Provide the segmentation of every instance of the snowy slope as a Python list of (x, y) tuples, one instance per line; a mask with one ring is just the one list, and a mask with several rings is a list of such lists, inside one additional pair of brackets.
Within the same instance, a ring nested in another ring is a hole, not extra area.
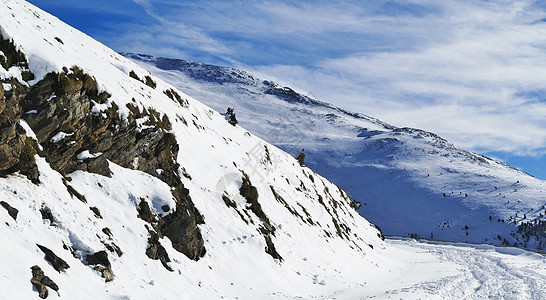
[[(2, 282), (1, 297), (10, 299), (38, 297), (30, 283), (32, 265), (37, 265), (59, 286), (59, 296), (69, 299), (102, 298), (106, 297), (138, 299), (161, 298), (211, 298), (260, 295), (320, 295), (337, 286), (350, 286), (359, 282), (359, 272), (377, 264), (376, 274), (387, 274), (393, 263), (383, 254), (385, 246), (376, 228), (357, 214), (345, 192), (308, 169), (300, 167), (292, 157), (240, 128), (229, 125), (223, 116), (171, 87), (116, 53), (44, 12), (23, 1), (1, 0), (0, 25), (2, 37), (10, 39), (25, 56), (34, 79), (24, 82), (22, 65), (1, 68), (2, 86), (6, 99), (17, 96), (28, 84), (31, 88), (22, 104), (38, 102), (46, 108), (23, 111), (21, 123), (29, 136), (39, 140), (43, 152), (35, 156), (40, 182), (35, 184), (17, 172), (0, 179), (0, 198), (19, 211), (15, 219), (11, 217), (7, 208), (0, 208), (2, 245), (0, 258)], [(76, 122), (46, 131), (50, 126), (27, 126), (42, 116), (53, 125), (57, 116), (45, 112), (48, 108), (70, 100), (79, 105), (87, 114), (75, 117), (96, 122), (111, 122), (114, 134), (135, 134), (139, 137), (170, 136), (162, 131), (175, 135), (177, 144), (169, 153), (177, 153), (176, 162), (180, 164), (171, 177), (179, 178), (203, 220), (198, 222), (206, 253), (189, 258), (171, 245), (170, 237), (161, 236), (158, 242), (168, 254), (167, 266), (146, 256), (156, 227), (178, 210), (175, 187), (159, 179), (169, 170), (159, 168), (149, 173), (142, 171), (144, 156), (138, 156), (124, 167), (111, 161), (101, 170), (110, 177), (85, 171), (105, 156), (117, 158), (104, 144), (94, 142), (94, 133), (89, 133), (80, 146), (79, 134), (86, 129)], [(91, 76), (97, 82), (99, 98), (93, 99), (86, 94), (77, 99), (68, 99), (56, 90), (43, 100), (40, 91), (48, 88), (47, 79), (59, 78), (69, 83), (67, 89), (84, 88), (89, 80), (78, 69)], [(89, 256), (102, 251), (107, 253), (114, 279), (105, 286), (102, 267), (95, 273)], [(71, 267), (58, 273), (45, 259), (37, 244), (47, 247)], [(170, 126), (150, 122), (152, 110), (158, 113), (157, 120), (168, 118)], [(151, 222), (142, 217), (142, 205), (149, 207), (153, 216)], [(153, 81), (153, 87), (131, 77), (130, 72)], [(151, 112), (140, 117), (132, 111), (136, 110)], [(132, 124), (136, 125), (130, 133), (121, 130)], [(108, 92), (109, 98), (100, 100), (101, 92)], [(57, 149), (64, 154), (50, 153), (49, 149)], [(59, 73), (52, 78), (45, 76), (51, 72)]]
[(546, 223), (537, 223), (546, 220), (546, 186), (544, 182), (501, 163), (456, 147), (435, 134), (411, 128), (396, 128), (371, 117), (349, 112), (298, 93), (289, 88), (282, 87), (239, 70), (177, 60), (130, 54), (125, 54), (129, 58), (199, 100), (222, 112), (229, 106), (234, 108), (240, 124), (264, 139), (295, 155), (305, 147), (306, 163), (309, 167), (349, 192), (351, 196), (362, 203), (361, 214), (382, 228), (386, 235), (415, 236), (442, 240), (511, 245), (528, 248), (546, 249)]
[[(378, 230), (355, 211), (345, 192), (304, 166), (300, 167), (290, 155), (267, 143), (238, 126), (231, 126), (220, 114), (181, 92), (95, 41), (24, 1), (0, 0), (0, 132), (0, 299), (38, 299), (39, 292), (48, 291), (48, 299), (300, 299), (388, 297), (447, 299), (480, 297), (545, 298), (545, 256), (512, 248), (501, 249), (427, 245), (410, 240), (382, 241)], [(461, 257), (471, 257), (482, 262), (479, 269)], [(195, 247), (187, 250), (185, 242)]]

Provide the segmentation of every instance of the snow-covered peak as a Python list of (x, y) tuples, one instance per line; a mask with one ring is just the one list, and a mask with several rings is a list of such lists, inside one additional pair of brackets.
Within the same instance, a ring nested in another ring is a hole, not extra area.
[[(511, 245), (543, 249), (546, 245), (546, 236), (536, 233), (544, 231), (540, 222), (546, 222), (546, 183), (495, 160), (460, 148), (433, 133), (411, 128), (397, 128), (370, 117), (345, 111), (266, 80), (259, 80), (250, 74), (251, 81), (228, 81), (221, 79), (218, 83), (210, 76), (205, 80), (193, 74), (192, 63), (168, 59), (126, 55), (142, 66), (196, 98), (220, 111), (228, 106), (235, 108), (240, 124), (266, 140), (295, 155), (304, 147), (306, 155), (306, 165), (348, 191), (351, 196), (362, 203), (361, 214), (384, 229), (388, 235), (414, 236), (444, 240)], [(229, 74), (238, 72), (230, 68), (211, 66), (216, 73)], [(205, 65), (201, 65), (200, 72), (206, 73)]]

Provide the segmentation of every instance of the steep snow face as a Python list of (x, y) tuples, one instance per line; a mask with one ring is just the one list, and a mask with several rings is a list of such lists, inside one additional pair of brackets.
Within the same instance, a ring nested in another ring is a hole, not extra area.
[[(345, 192), (305, 167), (301, 167), (291, 156), (237, 126), (231, 126), (224, 117), (93, 40), (24, 1), (0, 0), (0, 26), (4, 47), (11, 43), (22, 53), (0, 52), (0, 141), (7, 137), (23, 143), (20, 156), (1, 152), (16, 160), (18, 171), (10, 172), (11, 165), (0, 170), (4, 177), (0, 178), (0, 299), (37, 299), (39, 295), (52, 299), (251, 299), (391, 297), (395, 295), (407, 298), (451, 298), (472, 297), (478, 287), (481, 296), (544, 298), (544, 256), (508, 248), (509, 254), (500, 254), (494, 249), (470, 251), (451, 246), (429, 246), (412, 241), (382, 241), (378, 229), (357, 214)], [(167, 222), (183, 229), (194, 207), (180, 205), (182, 200), (191, 201), (202, 216), (198, 226), (206, 252), (191, 259), (178, 249), (180, 238), (164, 228)], [(388, 127), (370, 118), (356, 116), (375, 130), (389, 132)], [(115, 138), (121, 135), (134, 140), (137, 150), (121, 145)], [(481, 263), (478, 268), (466, 259), (471, 256)], [(118, 146), (127, 153), (112, 153)], [(22, 112), (21, 106), (34, 108)]]
[[(41, 145), (33, 146), (40, 154), (28, 155), (40, 176), (34, 184), (27, 177), (23, 169), (0, 179), (0, 198), (4, 201), (0, 210), (2, 245), (0, 254), (1, 298), (11, 299), (37, 297), (37, 292), (49, 291), (50, 297), (70, 299), (109, 298), (125, 299), (232, 298), (243, 295), (249, 298), (280, 295), (311, 297), (326, 294), (333, 290), (359, 285), (362, 276), (370, 277), (369, 282), (390, 280), (390, 273), (395, 267), (379, 231), (355, 211), (352, 201), (344, 191), (305, 167), (301, 167), (293, 157), (237, 126), (231, 126), (222, 115), (181, 92), (104, 46), (24, 1), (0, 0), (0, 34), (22, 53), (29, 65), (0, 66), (1, 98), (23, 97), (24, 105), (40, 104), (38, 108), (14, 114), (21, 117), (17, 129), (19, 135), (31, 145), (37, 140)], [(102, 122), (111, 129), (108, 133), (146, 139), (148, 133), (161, 133), (163, 137), (174, 137), (167, 150), (146, 157), (146, 142), (130, 163), (108, 152), (110, 145), (97, 144), (98, 139), (91, 133), (81, 136), (88, 126), (102, 130)], [(166, 230), (159, 231), (167, 223), (183, 226), (186, 220), (171, 220), (177, 216), (192, 215), (180, 202), (179, 194), (189, 196), (203, 219), (197, 221), (206, 252), (190, 259), (179, 250)], [(166, 153), (173, 155), (175, 170), (159, 167), (151, 171), (143, 166)], [(66, 107), (57, 116), (49, 110), (69, 100), (82, 107)], [(62, 116), (85, 124), (63, 123), (57, 128), (49, 128)], [(97, 92), (78, 94), (78, 89), (93, 90), (92, 82), (97, 82)], [(164, 178), (174, 178), (184, 184), (176, 187)], [(75, 91), (68, 100), (66, 90)], [(59, 153), (49, 153), (50, 149), (58, 149)], [(75, 110), (86, 115), (72, 115)], [(44, 279), (43, 274), (57, 284)]]
[(365, 115), (351, 113), (267, 81), (261, 80), (245, 72), (233, 69), (143, 55), (125, 54), (131, 59), (182, 90), (219, 111), (225, 111), (227, 106), (235, 108), (239, 123), (264, 139), (295, 155), (304, 147), (308, 166), (349, 192), (351, 196), (362, 203), (360, 214), (381, 227), (387, 235), (412, 236), (442, 240), (510, 245), (538, 249), (546, 249), (546, 186), (544, 182), (496, 161), (461, 149), (432, 133), (410, 128), (396, 128)]

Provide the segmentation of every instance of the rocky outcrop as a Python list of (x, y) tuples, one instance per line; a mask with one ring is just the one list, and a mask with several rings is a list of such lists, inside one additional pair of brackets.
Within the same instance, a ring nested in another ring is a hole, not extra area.
[[(169, 132), (171, 125), (167, 117), (151, 109), (139, 109), (137, 105), (128, 106), (131, 112), (126, 121), (122, 120), (119, 114), (117, 105), (109, 100), (110, 95), (106, 92), (99, 92), (94, 78), (75, 66), (60, 73), (50, 73), (32, 87), (25, 86), (13, 78), (2, 82), (11, 88), (7, 91), (0, 83), (0, 175), (4, 176), (19, 171), (35, 183), (39, 183), (39, 173), (33, 157), (39, 149), (38, 144), (26, 136), (24, 129), (20, 124), (20, 118), (24, 119), (33, 130), (43, 150), (39, 154), (45, 157), (52, 168), (65, 175), (76, 170), (82, 170), (109, 176), (111, 172), (108, 165), (108, 160), (127, 168), (135, 168), (158, 178), (170, 185), (177, 203), (176, 211), (161, 220), (159, 226), (160, 232), (171, 239), (174, 248), (196, 261), (205, 254), (203, 238), (197, 225), (205, 221), (194, 205), (178, 174), (179, 165), (176, 161), (179, 147), (173, 134)], [(25, 56), (9, 41), (0, 38), (1, 65), (6, 70), (12, 67), (17, 67), (25, 72), (23, 79), (32, 79)], [(140, 118), (147, 118), (146, 129), (139, 130), (136, 121)], [(79, 199), (85, 202), (83, 198), (67, 184), (67, 189)], [(151, 79), (146, 78), (145, 84), (156, 85)], [(157, 169), (164, 170), (158, 175)]]
[(173, 271), (171, 267), (167, 264), (171, 261), (165, 248), (161, 244), (159, 240), (159, 235), (155, 232), (153, 230), (149, 230), (148, 247), (145, 252), (147, 256), (151, 259), (155, 260), (159, 260), (165, 268), (169, 271)]
[(269, 219), (263, 210), (258, 200), (259, 195), (257, 189), (252, 184), (249, 177), (246, 173), (242, 172), (242, 184), (239, 190), (240, 195), (247, 201), (248, 207), (260, 220), (263, 224), (259, 228), (260, 233), (263, 235), (266, 242), (266, 247), (265, 251), (275, 259), (283, 260), (281, 255), (277, 251), (271, 238), (271, 236), (275, 236), (275, 227), (271, 223)]
[(56, 283), (47, 276), (46, 277), (42, 269), (36, 265), (31, 267), (32, 273), (32, 277), (30, 281), (35, 288), (38, 292), (40, 298), (45, 299), (48, 297), (48, 292), (47, 287), (48, 287), (57, 292), (59, 288)]
[(0, 201), (0, 206), (4, 207), (7, 211), (10, 216), (15, 220), (17, 219), (17, 216), (19, 211), (15, 208), (13, 207), (8, 203), (4, 201)]
[[(164, 236), (168, 237), (171, 241), (173, 248), (180, 252), (184, 253), (189, 257), (195, 257), (199, 258), (205, 255), (205, 250), (200, 240), (192, 239), (187, 239), (198, 234), (200, 237), (199, 229), (196, 224), (188, 221), (192, 219), (188, 209), (180, 204), (177, 204), (176, 210), (165, 216), (157, 215), (153, 213), (146, 201), (142, 199), (138, 206), (138, 210), (139, 218), (147, 222), (152, 226), (153, 230), (147, 227), (150, 234), (149, 243), (149, 247), (145, 253), (152, 259), (160, 259), (164, 266), (170, 271), (170, 267), (165, 263), (170, 261), (164, 248), (159, 244), (159, 239)], [(189, 197), (189, 190), (185, 189), (182, 192), (172, 191), (180, 194), (184, 197)]]
[(134, 71), (130, 71), (129, 74), (130, 77), (145, 84), (150, 87), (155, 89), (156, 88), (156, 84), (152, 79), (150, 76), (146, 75), (145, 78), (146, 79), (140, 79), (139, 77)]
[(0, 84), (0, 172), (5, 172), (14, 166), (19, 162), (19, 156), (25, 143), (26, 136), (24, 131), (18, 121), (21, 114), (20, 108), (18, 104), (18, 99), (14, 97), (14, 93), (7, 93), (4, 91), (3, 84)]
[[(3, 80), (0, 85), (0, 177), (17, 172), (25, 175), (35, 183), (39, 183), (39, 172), (33, 157), (38, 153), (44, 156), (53, 169), (65, 175), (77, 170), (81, 170), (110, 176), (109, 161), (127, 168), (134, 168), (159, 178), (171, 186), (173, 196), (176, 200), (176, 210), (159, 220), (155, 227), (159, 237), (166, 236), (172, 241), (174, 249), (183, 253), (191, 259), (197, 260), (205, 254), (204, 242), (197, 224), (204, 223), (203, 217), (195, 207), (187, 190), (183, 185), (178, 174), (179, 165), (176, 161), (179, 147), (174, 135), (169, 132), (171, 125), (168, 118), (152, 109), (140, 108), (136, 105), (129, 105), (130, 114), (125, 121), (120, 116), (117, 105), (109, 99), (110, 95), (106, 92), (98, 92), (96, 79), (75, 66), (70, 69), (64, 68), (62, 72), (48, 74), (41, 80), (30, 87), (15, 79)], [(0, 38), (0, 65), (5, 69), (16, 67), (21, 70), (23, 81), (35, 78), (28, 68), (28, 63), (24, 54), (17, 50), (11, 41)], [(37, 142), (27, 136), (20, 122), (21, 118), (25, 120), (36, 134)], [(86, 203), (85, 198), (65, 182), (68, 192)], [(145, 129), (138, 130), (137, 119), (146, 118)], [(155, 82), (147, 76), (143, 83), (155, 88)], [(172, 90), (170, 95), (179, 102), (183, 100)]]
[(64, 260), (59, 257), (52, 251), (46, 247), (41, 245), (37, 244), (37, 247), (45, 254), (45, 258), (53, 267), (56, 271), (61, 272), (71, 267)]
[[(0, 176), (4, 176), (19, 171), (37, 184), (39, 175), (34, 159), (37, 147), (32, 141), (26, 137), (25, 131), (20, 124), (20, 118), (22, 114), (22, 110), (19, 104), (28, 92), (29, 88), (15, 79), (5, 79), (0, 81)], [(0, 66), (6, 70), (8, 70), (13, 67), (17, 67), (22, 70), (22, 76), (23, 80), (29, 80), (35, 78), (28, 69), (28, 63), (23, 53), (17, 50), (10, 40), (5, 40), (0, 35)]]
[[(51, 166), (63, 175), (79, 170), (110, 176), (111, 172), (108, 165), (108, 160), (127, 168), (135, 168), (158, 178), (170, 185), (177, 203), (177, 210), (161, 220), (161, 232), (172, 240), (175, 249), (197, 261), (205, 252), (203, 239), (197, 225), (203, 223), (203, 218), (194, 205), (178, 174), (179, 165), (176, 161), (179, 147), (173, 134), (169, 132), (171, 125), (167, 117), (161, 115), (153, 109), (140, 109), (135, 105), (128, 106), (131, 112), (126, 121), (121, 119), (117, 105), (109, 100), (110, 95), (105, 92), (98, 92), (96, 80), (77, 67), (58, 73), (51, 73), (32, 87), (19, 104), (26, 113), (22, 116), (34, 131), (43, 150), (43, 154)], [(147, 118), (146, 129), (138, 130), (136, 119)], [(158, 174), (158, 168), (164, 171)], [(100, 110), (98, 106), (107, 108)]]
[[(202, 216), (199, 215), (199, 218), (195, 219), (197, 215), (192, 213), (184, 203), (184, 201), (179, 201), (177, 204), (176, 210), (170, 214), (160, 219), (159, 226), (160, 232), (171, 240), (173, 248), (178, 251), (183, 253), (188, 257), (197, 259), (204, 256), (206, 252), (201, 234), (197, 226), (198, 222), (203, 222)], [(188, 190), (184, 188), (180, 191), (174, 191), (184, 198), (189, 197)]]
[(103, 251), (100, 251), (93, 254), (86, 256), (87, 263), (94, 266), (93, 268), (100, 273), (105, 280), (105, 282), (109, 282), (114, 280), (114, 274), (112, 270), (110, 261), (109, 261), (107, 252)]
[(5, 70), (9, 70), (12, 66), (18, 67), (21, 71), (21, 76), (24, 81), (28, 81), (34, 79), (34, 75), (29, 69), (28, 61), (23, 53), (17, 49), (11, 40), (6, 39), (0, 34), (0, 50), (3, 52), (0, 55), (0, 64)]

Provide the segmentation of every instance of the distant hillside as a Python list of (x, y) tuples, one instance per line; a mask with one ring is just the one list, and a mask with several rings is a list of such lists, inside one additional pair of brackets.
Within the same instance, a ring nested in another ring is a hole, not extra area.
[(221, 112), (229, 106), (234, 108), (240, 124), (262, 138), (296, 156), (304, 147), (308, 166), (349, 192), (354, 199), (362, 203), (360, 214), (379, 225), (388, 235), (413, 236), (443, 240), (483, 243), (539, 249), (546, 249), (546, 186), (544, 182), (492, 159), (458, 148), (435, 134), (412, 128), (397, 128), (363, 114), (352, 113), (281, 86), (239, 70), (173, 59), (157, 58), (145, 55), (125, 54), (125, 56), (192, 96)]

